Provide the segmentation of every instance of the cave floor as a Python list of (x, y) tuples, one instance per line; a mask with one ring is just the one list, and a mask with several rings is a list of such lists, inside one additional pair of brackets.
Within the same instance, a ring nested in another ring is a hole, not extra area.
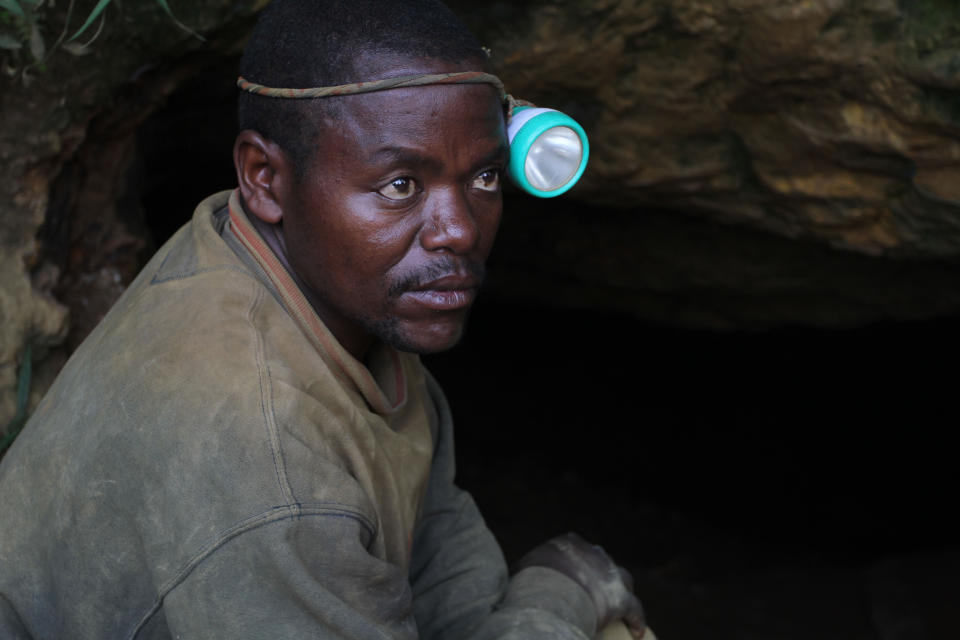
[(836, 638), (874, 640), (955, 639), (955, 619), (960, 610), (960, 528), (952, 514), (957, 476), (953, 453), (940, 442), (952, 411), (949, 383), (931, 363), (952, 356), (955, 321), (832, 332), (791, 331), (745, 335), (696, 333), (645, 326), (631, 319), (588, 312), (528, 310), (495, 303), (477, 308), (464, 343), (450, 353), (425, 359), (448, 393), (457, 425), (458, 483), (472, 492), (510, 562), (545, 538), (573, 529), (599, 545), (633, 573), (651, 625), (662, 640)]
[[(765, 640), (841, 639), (846, 640), (944, 640), (956, 638), (956, 618), (960, 607), (957, 586), (960, 575), (960, 551), (955, 547), (886, 553), (878, 552), (870, 559), (853, 561), (792, 546), (762, 545), (673, 512), (664, 511), (630, 493), (629, 489), (600, 488), (584, 478), (571, 475), (558, 479), (527, 477), (531, 471), (504, 470), (491, 481), (488, 470), (481, 471), (471, 462), (461, 470), (462, 483), (471, 489), (511, 561), (544, 538), (571, 529), (602, 545), (634, 576), (651, 625), (660, 639)], [(514, 457), (501, 463), (521, 470), (526, 463)]]

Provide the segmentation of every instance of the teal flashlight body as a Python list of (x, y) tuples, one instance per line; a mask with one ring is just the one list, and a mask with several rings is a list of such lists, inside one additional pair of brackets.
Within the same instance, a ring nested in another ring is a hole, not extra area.
[(507, 171), (515, 184), (532, 195), (546, 198), (558, 196), (569, 190), (580, 178), (586, 167), (589, 154), (589, 143), (583, 128), (572, 118), (556, 110), (535, 107), (517, 106), (513, 111), (508, 124), (508, 136), (510, 144), (510, 159)]

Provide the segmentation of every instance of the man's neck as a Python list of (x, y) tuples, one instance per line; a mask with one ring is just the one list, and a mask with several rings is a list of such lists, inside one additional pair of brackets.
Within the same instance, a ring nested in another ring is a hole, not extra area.
[(256, 215), (251, 215), (244, 210), (243, 214), (254, 227), (283, 266), (323, 322), (347, 351), (361, 362), (365, 362), (364, 358), (372, 345), (373, 339), (366, 335), (358, 336), (354, 339), (346, 339), (345, 331), (338, 331), (338, 327), (332, 326), (324, 311), (324, 305), (312, 290), (299, 276), (288, 259), (285, 242), (283, 236), (281, 224), (272, 224), (259, 219)]

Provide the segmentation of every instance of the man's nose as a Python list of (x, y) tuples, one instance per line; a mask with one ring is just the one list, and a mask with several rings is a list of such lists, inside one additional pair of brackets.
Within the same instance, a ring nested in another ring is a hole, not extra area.
[(468, 253), (476, 247), (480, 239), (481, 231), (467, 195), (460, 189), (450, 188), (436, 191), (431, 195), (430, 204), (425, 211), (425, 220), (421, 232), (421, 245), (426, 249), (432, 251), (446, 250), (458, 254)]

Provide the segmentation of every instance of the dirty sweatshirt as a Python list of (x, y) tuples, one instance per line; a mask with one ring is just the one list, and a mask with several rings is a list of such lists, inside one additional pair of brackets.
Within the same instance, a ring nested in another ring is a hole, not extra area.
[(455, 486), (452, 422), (443, 394), (416, 356), (379, 344), (362, 364), (338, 344), (246, 217), (236, 193), (224, 192), (202, 201), (190, 222), (164, 245), (71, 358), (0, 465), (0, 639), (220, 638), (467, 639), (584, 639), (594, 636), (596, 613), (588, 595), (570, 579), (547, 568), (531, 567), (509, 578), (501, 552), (469, 495)]

